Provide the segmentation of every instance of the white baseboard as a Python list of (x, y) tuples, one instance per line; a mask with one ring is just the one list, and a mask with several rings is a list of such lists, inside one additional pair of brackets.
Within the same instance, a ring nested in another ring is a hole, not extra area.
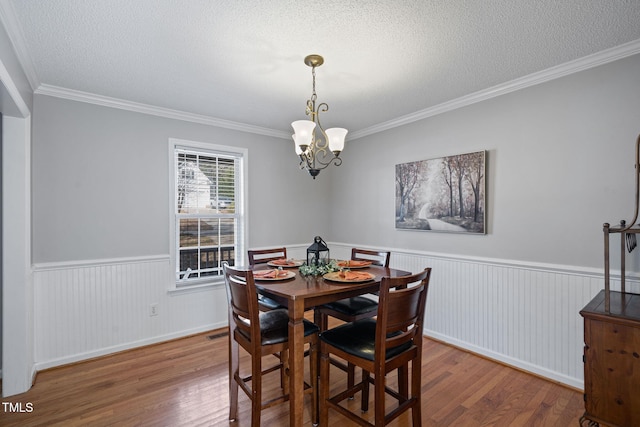
[(112, 354), (136, 348), (160, 343), (180, 338), (221, 328), (227, 326), (226, 322), (223, 324), (211, 324), (188, 330), (181, 331), (127, 343), (120, 344), (120, 345), (102, 348), (98, 350), (75, 354), (64, 357), (35, 364), (35, 370), (40, 371), (54, 367), (70, 364)]

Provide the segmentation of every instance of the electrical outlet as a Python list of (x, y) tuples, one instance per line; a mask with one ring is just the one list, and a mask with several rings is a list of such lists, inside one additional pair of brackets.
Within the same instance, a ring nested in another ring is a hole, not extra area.
[(158, 304), (156, 303), (154, 303), (150, 305), (150, 309), (149, 316), (157, 316), (158, 314)]

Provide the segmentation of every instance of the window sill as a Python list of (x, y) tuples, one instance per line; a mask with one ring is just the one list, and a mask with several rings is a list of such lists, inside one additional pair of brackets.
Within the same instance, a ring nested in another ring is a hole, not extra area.
[(168, 291), (169, 294), (179, 294), (184, 293), (204, 291), (222, 287), (224, 286), (224, 281), (216, 281), (212, 282), (202, 282), (185, 285), (184, 284), (179, 286), (176, 282)]

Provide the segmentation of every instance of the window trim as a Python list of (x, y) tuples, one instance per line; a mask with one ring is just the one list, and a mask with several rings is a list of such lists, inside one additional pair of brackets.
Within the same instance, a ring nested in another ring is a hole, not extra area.
[(248, 149), (244, 148), (173, 138), (169, 138), (168, 145), (169, 180), (169, 259), (169, 291), (179, 291), (214, 286), (219, 286), (223, 284), (223, 276), (212, 276), (192, 281), (187, 284), (177, 280), (176, 276), (178, 231), (176, 227), (176, 187), (175, 152), (176, 148), (183, 148), (196, 151), (209, 152), (214, 155), (230, 155), (240, 158), (238, 175), (240, 182), (238, 186), (238, 195), (235, 205), (239, 223), (238, 227), (243, 229), (239, 239), (235, 262), (239, 265), (245, 264), (246, 249), (248, 245), (248, 218), (247, 214), (248, 182)]

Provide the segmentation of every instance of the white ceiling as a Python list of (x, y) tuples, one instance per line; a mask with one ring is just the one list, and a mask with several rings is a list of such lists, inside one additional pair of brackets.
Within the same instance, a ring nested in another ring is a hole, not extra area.
[(223, 125), (258, 126), (257, 132), (287, 137), (292, 133), (290, 122), (304, 117), (306, 101), (311, 94), (311, 69), (302, 62), (307, 53), (323, 54), (326, 63), (317, 69), (318, 102), (327, 102), (331, 109), (322, 116), (324, 127), (345, 126), (353, 138), (414, 119), (460, 100), (499, 93), (502, 88), (514, 88), (541, 75), (551, 76), (640, 52), (640, 0), (357, 0), (240, 0), (0, 0), (0, 15), (35, 91), (82, 97), (105, 97), (211, 118)]

